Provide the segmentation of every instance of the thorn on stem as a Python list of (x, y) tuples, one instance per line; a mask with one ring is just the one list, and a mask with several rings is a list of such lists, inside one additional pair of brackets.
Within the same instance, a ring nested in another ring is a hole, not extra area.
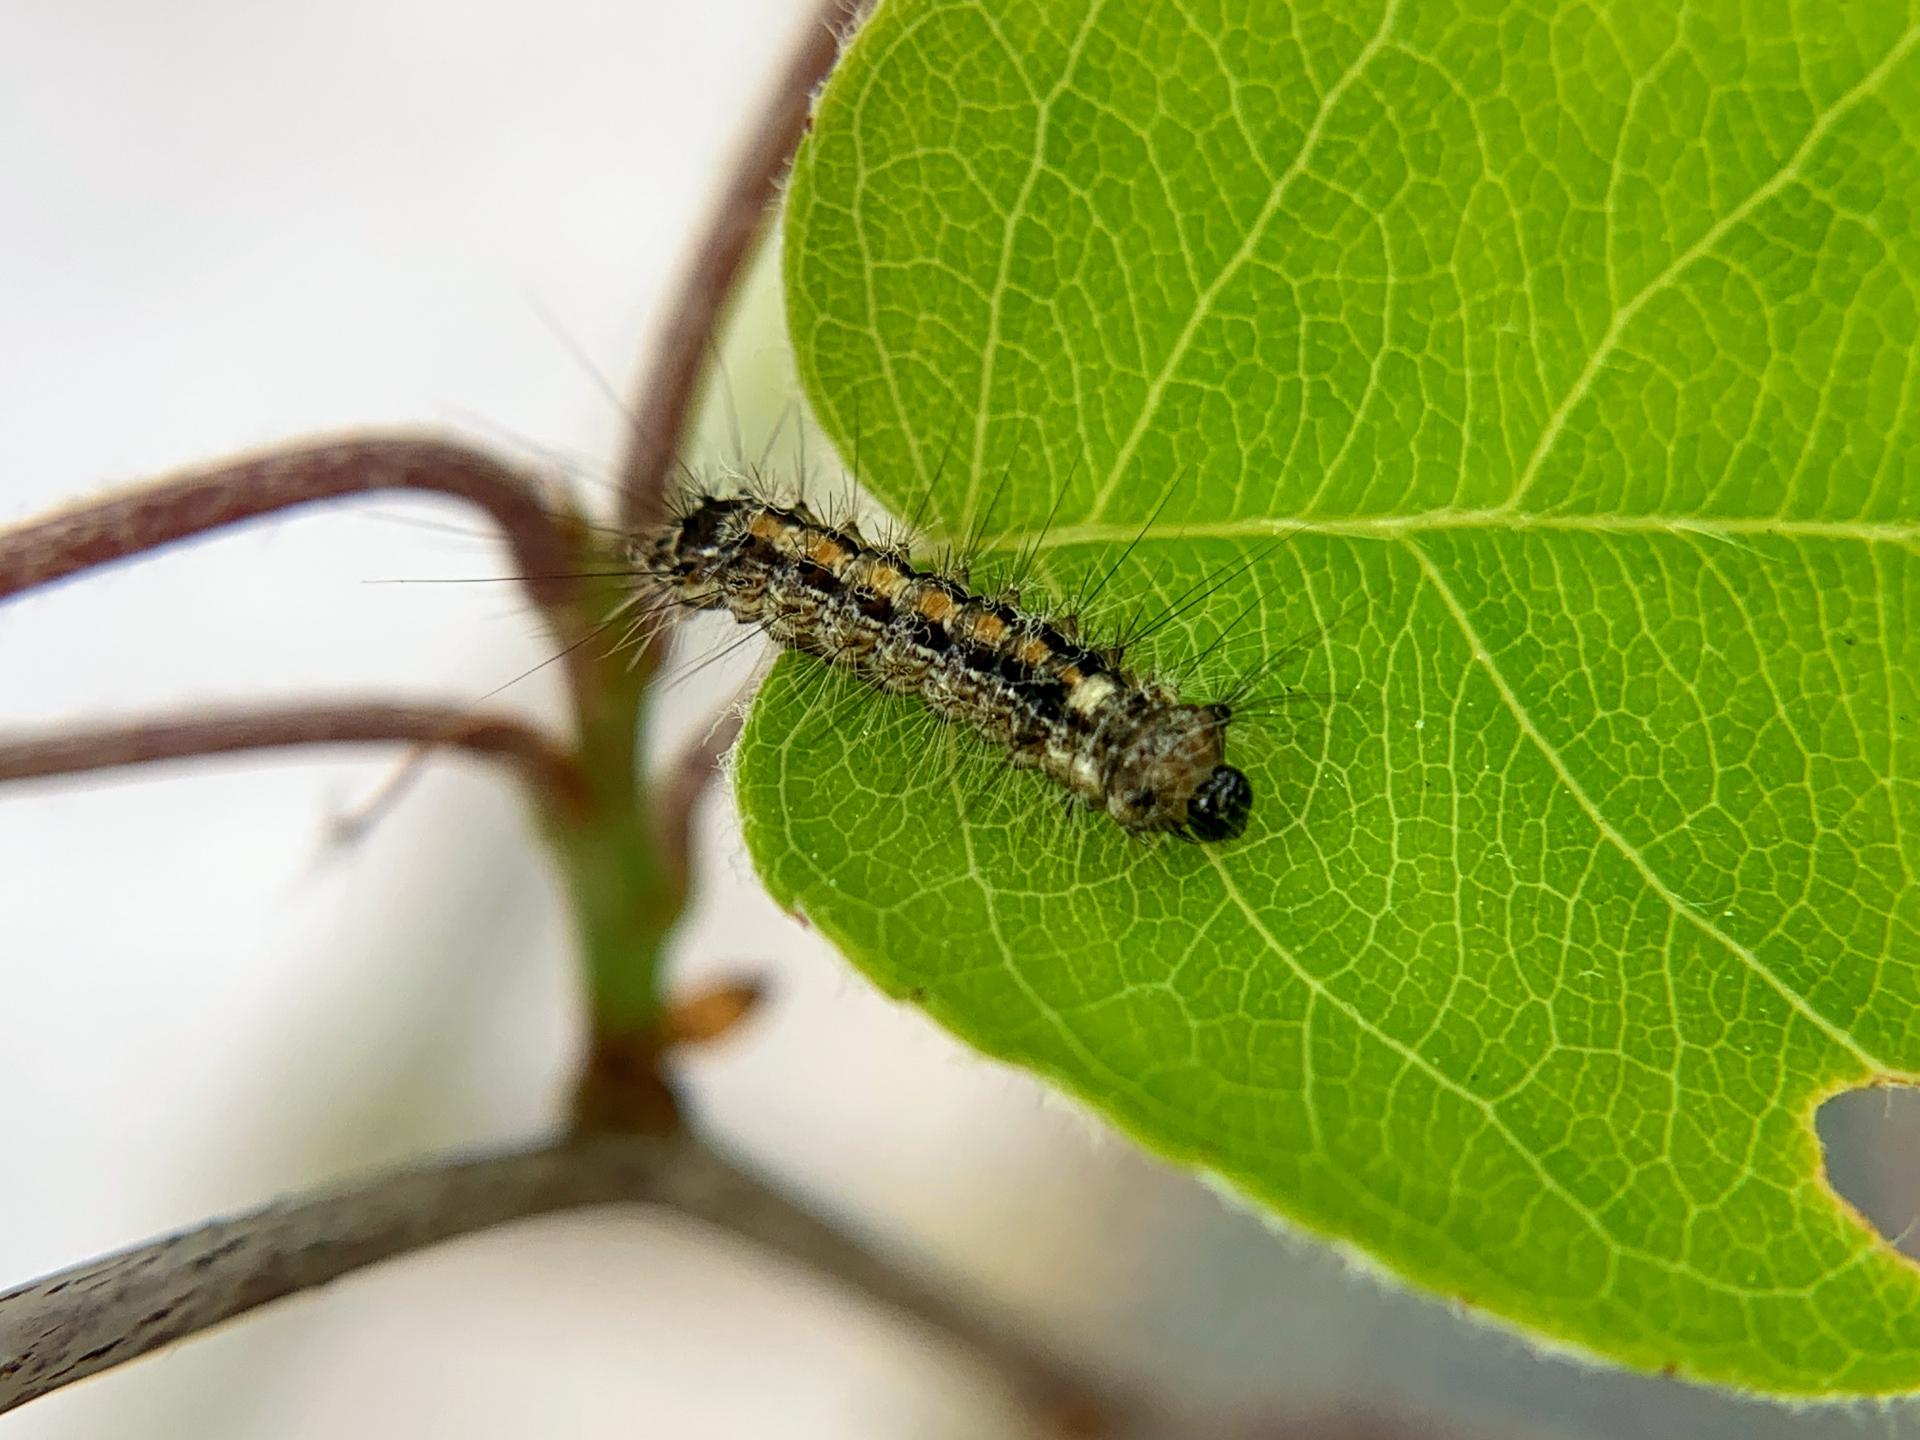
[(767, 987), (759, 978), (742, 977), (700, 989), (670, 1005), (663, 1020), (661, 1044), (663, 1048), (706, 1045), (732, 1032), (764, 999)]

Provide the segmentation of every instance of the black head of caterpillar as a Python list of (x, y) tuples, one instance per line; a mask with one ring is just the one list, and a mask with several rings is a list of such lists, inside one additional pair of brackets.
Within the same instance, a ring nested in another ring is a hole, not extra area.
[(1080, 644), (1069, 622), (1054, 623), (1003, 600), (976, 594), (955, 577), (916, 567), (902, 549), (871, 545), (853, 526), (825, 524), (804, 506), (780, 506), (755, 497), (706, 496), (634, 543), (635, 566), (686, 607), (727, 610), (740, 622), (759, 626), (777, 642), (819, 657), (890, 691), (915, 694), (940, 717), (961, 722), (1004, 751), (1016, 768), (1032, 768), (1131, 832), (1167, 832), (1198, 841), (1227, 841), (1244, 833), (1253, 801), (1249, 779), (1225, 761), (1228, 705), (1183, 703), (1169, 685), (1126, 669), (1117, 653)]

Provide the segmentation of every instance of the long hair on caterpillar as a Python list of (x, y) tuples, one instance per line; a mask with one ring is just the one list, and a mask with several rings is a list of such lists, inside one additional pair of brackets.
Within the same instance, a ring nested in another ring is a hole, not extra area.
[[(904, 698), (943, 723), (931, 734), (960, 770), (968, 752), (998, 757), (996, 788), (1015, 787), (1014, 772), (1030, 769), (1058, 788), (1066, 810), (1103, 810), (1125, 834), (1222, 843), (1242, 836), (1252, 814), (1254, 783), (1226, 756), (1228, 735), (1291, 705), (1330, 697), (1289, 687), (1269, 693), (1263, 682), (1327, 633), (1323, 623), (1277, 648), (1243, 624), (1265, 605), (1259, 565), (1287, 535), (1241, 545), (1179, 589), (1159, 584), (1168, 556), (1145, 578), (1124, 573), (1173, 500), (1187, 494), (1188, 476), (1178, 475), (1124, 547), (1070, 543), (1051, 529), (1076, 476), (1053, 487), (1045, 520), (1017, 534), (995, 526), (995, 515), (1024, 488), (1029, 512), (1042, 509), (1010, 463), (968, 495), (963, 513), (943, 526), (921, 523), (938, 498), (953, 438), (902, 517), (861, 490), (857, 428), (849, 464), (836, 464), (792, 396), (753, 454), (746, 443), (729, 370), (715, 347), (706, 415), (722, 422), (727, 460), (680, 462), (667, 516), (639, 533), (614, 535), (597, 525), (606, 561), (588, 578), (614, 581), (616, 598), (578, 645), (641, 656), (693, 614), (719, 612), (744, 625), (736, 639), (715, 639), (701, 627), (677, 637), (658, 694), (732, 672), (741, 695), (754, 683), (728, 662), (754, 653), (762, 638), (818, 662), (804, 681), (846, 696), (849, 742), (862, 743), (900, 710), (880, 697)], [(1216, 595), (1239, 583), (1254, 593), (1224, 624), (1202, 631)], [(596, 384), (630, 424), (637, 423), (602, 376)], [(576, 484), (595, 477), (547, 451)], [(1259, 648), (1246, 664), (1231, 653), (1244, 641)], [(986, 743), (954, 745), (962, 733)]]

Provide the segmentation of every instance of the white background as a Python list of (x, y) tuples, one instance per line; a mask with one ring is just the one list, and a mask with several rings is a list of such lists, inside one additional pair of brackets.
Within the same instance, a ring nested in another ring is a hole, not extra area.
[[(0, 0), (0, 524), (150, 473), (320, 430), (379, 425), (464, 429), (529, 461), (558, 450), (594, 473), (615, 453), (621, 420), (552, 325), (623, 389), (710, 186), (802, 16), (794, 0), (514, 4), (360, 0), (301, 6), (246, 0)], [(328, 827), (381, 783), (391, 756), (255, 758), (0, 793), (0, 1284), (371, 1164), (534, 1132), (554, 1119), (579, 1016), (564, 917), (512, 790), (479, 766), (444, 760), (365, 842), (342, 850)], [(766, 1015), (690, 1068), (697, 1107), (736, 1149), (1082, 1355), (1120, 1365), (1186, 1404), (1291, 1413), (1372, 1406), (1489, 1435), (1811, 1434), (1830, 1427), (1530, 1357), (1515, 1342), (1353, 1277), (1324, 1249), (1285, 1242), (884, 1002), (757, 895), (722, 798), (709, 806), (701, 905), (681, 944), (686, 976), (752, 968), (775, 986)], [(527, 1224), (384, 1268), (0, 1421), (9, 1436), (1011, 1435), (1018, 1427), (989, 1380), (850, 1297), (678, 1224), (627, 1214)], [(0, 725), (105, 717), (224, 698), (380, 695), (470, 701), (547, 655), (511, 585), (367, 584), (500, 573), (483, 522), (453, 506), (380, 501), (285, 518), (0, 608)], [(540, 673), (497, 701), (553, 717), (553, 679)], [(680, 727), (725, 690), (674, 696)]]

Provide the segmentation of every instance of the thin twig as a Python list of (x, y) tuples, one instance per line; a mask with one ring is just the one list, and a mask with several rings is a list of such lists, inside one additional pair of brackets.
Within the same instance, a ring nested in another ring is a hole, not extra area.
[(468, 1233), (532, 1215), (619, 1202), (658, 1205), (699, 1219), (825, 1274), (921, 1323), (929, 1332), (972, 1352), (1006, 1379), (1022, 1399), (1058, 1427), (1109, 1407), (1098, 1385), (1056, 1358), (954, 1303), (935, 1285), (899, 1268), (685, 1135), (600, 1137), (434, 1162), (207, 1225), (65, 1270), (0, 1296), (0, 1413), (232, 1319), (271, 1301), (321, 1286), (353, 1271)]
[[(528, 593), (563, 642), (577, 629), (570, 607), (577, 593), (578, 550), (529, 477), (474, 449), (440, 440), (372, 436), (315, 442), (224, 462), (73, 506), (0, 533), (0, 598), (268, 513), (313, 502), (387, 490), (438, 492), (463, 499), (485, 510), (499, 526)], [(584, 677), (575, 671), (576, 693)]]
[(107, 768), (258, 749), (344, 743), (403, 742), (460, 749), (511, 764), (536, 791), (571, 814), (581, 813), (591, 804), (591, 786), (571, 753), (545, 734), (513, 718), (445, 707), (371, 704), (248, 707), (224, 712), (200, 710), (191, 715), (0, 737), (0, 782), (83, 773)]
[(717, 717), (700, 737), (688, 745), (669, 766), (657, 789), (653, 810), (655, 820), (658, 864), (671, 882), (684, 888), (690, 871), (693, 809), (719, 768), (721, 760), (737, 740), (743, 724), (743, 714), (736, 705)]
[(859, 10), (858, 0), (825, 0), (805, 27), (800, 45), (766, 102), (707, 223), (694, 242), (675, 303), (655, 341), (635, 394), (629, 449), (620, 468), (623, 524), (631, 531), (646, 528), (663, 516), (667, 481), (681, 446), (708, 354), (738, 276), (750, 254), (808, 122), (812, 97), (837, 58), (841, 34)]

